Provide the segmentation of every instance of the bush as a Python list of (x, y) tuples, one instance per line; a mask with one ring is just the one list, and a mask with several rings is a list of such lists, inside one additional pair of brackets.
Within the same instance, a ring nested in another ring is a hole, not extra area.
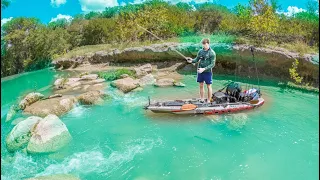
[(120, 78), (120, 76), (124, 74), (128, 74), (130, 76), (134, 76), (135, 74), (136, 73), (132, 70), (126, 69), (117, 69), (115, 70), (110, 70), (103, 72), (99, 72), (98, 74), (99, 78), (103, 78), (108, 81), (112, 81)]

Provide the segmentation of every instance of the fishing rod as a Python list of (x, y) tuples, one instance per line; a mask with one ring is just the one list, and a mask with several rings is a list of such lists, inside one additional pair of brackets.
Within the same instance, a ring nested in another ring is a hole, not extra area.
[[(163, 40), (148, 30), (144, 28), (138, 24), (136, 24), (137, 26), (149, 33), (162, 42), (165, 43)], [(174, 48), (173, 49), (173, 50), (185, 59), (186, 59), (188, 58)]]
[(258, 85), (259, 90), (260, 88), (259, 79), (257, 67), (256, 62), (254, 58), (254, 52), (255, 48), (252, 46), (251, 45), (250, 50), (252, 54), (253, 60), (255, 64), (256, 75), (257, 77)]

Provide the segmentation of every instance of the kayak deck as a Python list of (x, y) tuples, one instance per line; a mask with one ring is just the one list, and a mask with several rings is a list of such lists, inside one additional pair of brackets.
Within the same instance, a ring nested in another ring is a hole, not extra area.
[[(210, 102), (200, 102), (200, 99), (189, 99), (183, 100), (167, 101), (151, 103), (149, 105), (145, 106), (145, 109), (150, 110), (155, 113), (164, 113), (185, 114), (219, 114), (232, 113), (246, 110), (250, 110), (261, 106), (264, 104), (264, 99), (260, 97), (257, 101), (253, 103), (247, 102), (222, 103)], [(191, 105), (189, 104), (195, 105), (195, 108), (187, 109), (189, 108), (185, 109), (182, 107), (185, 105)]]

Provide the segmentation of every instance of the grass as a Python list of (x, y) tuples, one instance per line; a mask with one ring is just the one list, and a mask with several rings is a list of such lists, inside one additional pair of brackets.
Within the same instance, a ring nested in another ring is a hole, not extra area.
[(200, 41), (204, 38), (208, 38), (210, 39), (210, 43), (234, 43), (236, 39), (236, 36), (232, 35), (229, 35), (225, 33), (217, 33), (215, 34), (207, 34), (199, 35), (183, 36), (178, 38), (178, 42), (184, 43), (188, 42), (189, 43), (200, 43)]
[(124, 74), (128, 74), (130, 76), (134, 76), (135, 74), (136, 73), (132, 70), (124, 69), (117, 69), (115, 70), (110, 70), (102, 72), (99, 72), (98, 74), (99, 78), (103, 78), (108, 81), (112, 81), (120, 78), (120, 76)]

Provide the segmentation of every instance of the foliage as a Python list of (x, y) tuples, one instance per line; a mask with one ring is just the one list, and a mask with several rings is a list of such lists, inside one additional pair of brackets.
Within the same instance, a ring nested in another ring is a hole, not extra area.
[[(139, 4), (129, 4), (124, 6), (108, 7), (102, 12), (91, 12), (87, 14), (78, 14), (70, 21), (60, 19), (45, 25), (35, 18), (14, 18), (2, 26), (1, 37), (1, 77), (47, 66), (50, 61), (58, 56), (73, 56), (99, 50), (107, 50), (111, 48), (120, 48), (154, 43), (159, 41), (153, 36), (141, 29), (139, 25), (155, 34), (166, 42), (170, 41), (191, 42), (197, 43), (203, 38), (209, 36), (211, 42), (230, 43), (255, 43), (261, 46), (273, 44), (278, 47), (284, 47), (301, 53), (312, 52), (319, 47), (319, 16), (316, 12), (320, 4), (313, 0), (309, 0), (307, 4), (307, 11), (295, 14), (291, 17), (276, 13), (281, 8), (277, 0), (248, 0), (248, 5), (239, 4), (232, 10), (214, 3), (192, 4), (180, 2), (174, 5), (163, 0), (150, 0)], [(9, 1), (2, 0), (2, 8), (7, 7)]]
[(289, 69), (290, 76), (295, 82), (296, 83), (301, 84), (302, 82), (302, 80), (303, 78), (299, 76), (299, 72), (298, 74), (297, 70), (299, 63), (299, 62), (296, 58), (295, 60), (292, 64), (292, 68)]
[(120, 76), (124, 74), (128, 74), (130, 76), (134, 76), (134, 71), (126, 69), (117, 69), (115, 70), (111, 70), (103, 72), (99, 72), (98, 74), (99, 78), (103, 78), (108, 81), (112, 81), (120, 78)]

